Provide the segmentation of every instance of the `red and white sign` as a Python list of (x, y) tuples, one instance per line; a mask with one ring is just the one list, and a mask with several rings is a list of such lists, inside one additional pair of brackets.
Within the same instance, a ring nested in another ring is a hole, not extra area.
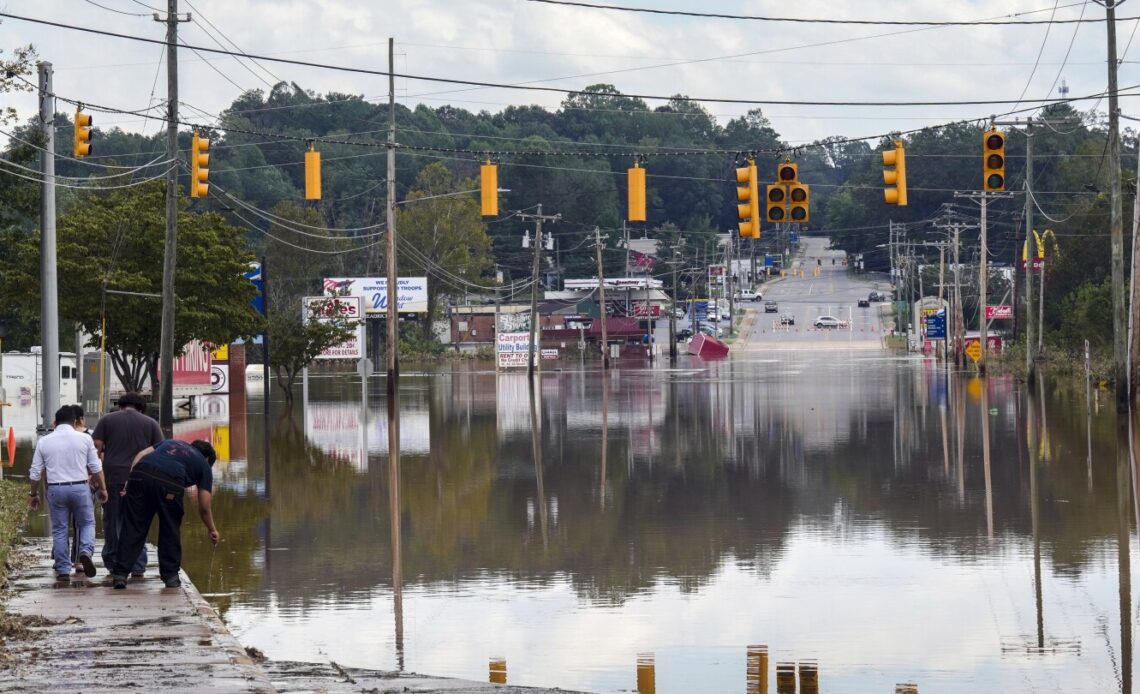
[[(1038, 273), (1043, 271), (1045, 264), (1045, 258), (1041, 257), (1033, 259), (1033, 272)], [(1025, 269), (1026, 261), (1022, 258), (1019, 262), (1019, 269), (1024, 272)]]
[[(1001, 335), (988, 335), (987, 338), (988, 350), (990, 351), (1001, 352), (1003, 341)], [(964, 340), (964, 346), (967, 347), (971, 344), (979, 341), (979, 337), (973, 336), (975, 337), (966, 337)]]
[(987, 320), (998, 319), (1013, 319), (1013, 309), (1011, 305), (998, 305), (996, 306), (987, 306), (986, 308), (985, 315)]
[(185, 346), (182, 355), (175, 358), (173, 364), (173, 391), (175, 397), (182, 397), (202, 395), (211, 392), (211, 366), (212, 362), (211, 351), (201, 342), (194, 340)]
[(327, 349), (319, 355), (316, 359), (360, 359), (364, 357), (365, 329), (363, 321), (359, 320), (362, 316), (362, 298), (358, 296), (339, 296), (335, 297), (304, 297), (302, 319), (306, 322), (310, 320), (329, 321), (335, 318), (347, 319), (356, 323), (355, 335), (342, 343)]
[(634, 316), (645, 317), (651, 317), (655, 318), (661, 316), (662, 310), (660, 305), (635, 304), (633, 307), (633, 312)]

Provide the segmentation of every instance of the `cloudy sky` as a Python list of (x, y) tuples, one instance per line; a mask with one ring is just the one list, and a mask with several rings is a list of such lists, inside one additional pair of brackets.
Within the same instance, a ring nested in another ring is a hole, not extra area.
[[(403, 73), (514, 84), (523, 83), (573, 89), (604, 81), (627, 93), (668, 96), (679, 92), (693, 97), (815, 101), (948, 101), (1052, 97), (1064, 79), (1072, 96), (1096, 93), (1106, 88), (1106, 24), (945, 27), (805, 24), (668, 16), (580, 8), (514, 0), (179, 0), (179, 11), (192, 13), (193, 21), (180, 25), (180, 38), (191, 46), (226, 47), (271, 57), (385, 70), (389, 35), (396, 39), (396, 70)], [(166, 92), (162, 46), (77, 32), (8, 18), (0, 26), (0, 48), (34, 43), (40, 57), (55, 66), (55, 89), (60, 95), (127, 110), (160, 103)], [(797, 3), (757, 0), (614, 0), (613, 4), (689, 11), (790, 17), (877, 20), (981, 20), (1023, 13), (1026, 20), (1104, 18), (1104, 8), (1086, 0), (957, 0), (911, 0), (872, 4), (853, 0), (813, 0)], [(180, 50), (180, 97), (183, 119), (208, 123), (242, 91), (289, 80), (316, 92), (345, 92), (383, 101), (387, 93), (386, 77), (196, 53)], [(862, 136), (1015, 110), (1012, 105), (845, 107), (770, 105), (761, 107), (783, 137), (794, 144), (830, 135)], [(165, 8), (165, 0), (7, 0), (0, 11), (160, 40), (165, 35), (151, 8)], [(475, 88), (399, 78), (396, 90), (401, 103), (495, 111), (513, 103), (557, 107), (563, 95), (492, 88)], [(1140, 83), (1140, 46), (1132, 46), (1140, 5), (1125, 3), (1117, 12), (1121, 88)], [(97, 125), (152, 132), (161, 125), (131, 116), (98, 115)], [(705, 103), (722, 123), (749, 108), (744, 104)], [(27, 117), (36, 111), (32, 95), (0, 95)], [(1140, 99), (1123, 98), (1123, 113), (1134, 115)], [(1105, 102), (1083, 101), (1077, 107), (1106, 109)]]

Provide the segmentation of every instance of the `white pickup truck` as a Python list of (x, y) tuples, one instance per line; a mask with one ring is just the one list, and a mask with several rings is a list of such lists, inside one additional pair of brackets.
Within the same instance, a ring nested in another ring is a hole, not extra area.
[(751, 301), (755, 302), (762, 301), (762, 292), (759, 290), (753, 290), (745, 289), (739, 291), (736, 296), (736, 299), (740, 301)]

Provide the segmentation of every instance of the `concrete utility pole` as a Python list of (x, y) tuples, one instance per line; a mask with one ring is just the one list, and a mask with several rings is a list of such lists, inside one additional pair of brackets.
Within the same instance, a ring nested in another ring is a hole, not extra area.
[(1121, 186), (1121, 149), (1119, 131), (1118, 83), (1117, 78), (1118, 68), (1115, 23), (1115, 0), (1105, 0), (1107, 36), (1109, 135), (1108, 143), (1110, 186), (1110, 234), (1113, 307), (1115, 396), (1118, 412), (1127, 411), (1129, 399), (1127, 344), (1123, 266), (1123, 232)]
[[(534, 220), (536, 224), (532, 272), (531, 310), (530, 315), (530, 343), (528, 351), (528, 377), (533, 378), (536, 371), (536, 362), (538, 360), (537, 370), (541, 375), (541, 367), (540, 363), (541, 351), (540, 347), (541, 333), (538, 327), (538, 299), (539, 275), (541, 267), (541, 256), (544, 244), (542, 230), (543, 221), (557, 221), (561, 219), (561, 215), (542, 215), (542, 205), (538, 204), (535, 214), (516, 213), (516, 216), (523, 220)], [(536, 360), (536, 353), (540, 359)]]
[(670, 358), (674, 365), (677, 358), (676, 312), (678, 304), (678, 294), (677, 265), (680, 263), (679, 256), (681, 256), (680, 245), (671, 247), (673, 256), (670, 261), (672, 268), (672, 306), (670, 316)]
[(1025, 190), (1026, 194), (1025, 207), (1026, 242), (1025, 294), (1026, 298), (1026, 363), (1028, 384), (1034, 387), (1036, 380), (1036, 357), (1034, 341), (1033, 294), (1033, 268), (1035, 256), (1033, 243), (1033, 209), (1034, 205), (1032, 196), (1033, 152), (1032, 118), (1027, 118), (1026, 129), (1026, 157)]
[(173, 429), (173, 364), (175, 348), (175, 281), (177, 252), (178, 160), (178, 90), (177, 27), (179, 22), (190, 20), (178, 20), (178, 0), (168, 0), (167, 16), (164, 20), (155, 15), (155, 21), (166, 22), (167, 70), (168, 89), (166, 149), (168, 163), (166, 198), (166, 223), (163, 270), (159, 370), (160, 374), (159, 401), (160, 412), (159, 423), (165, 434), (171, 436)]
[(734, 334), (735, 310), (735, 302), (734, 297), (735, 293), (733, 285), (734, 238), (731, 231), (729, 232), (727, 250), (727, 269), (725, 279), (726, 292), (728, 293), (729, 314), (730, 313), (728, 333), (730, 336)]
[(978, 364), (978, 374), (984, 377), (986, 370), (986, 358), (988, 350), (988, 338), (986, 310), (988, 299), (988, 264), (987, 231), (987, 202), (988, 194), (984, 191), (981, 192), (979, 251), (979, 342), (981, 349)]
[(608, 329), (606, 317), (607, 312), (606, 307), (604, 283), (604, 272), (602, 256), (603, 237), (600, 234), (600, 229), (596, 225), (595, 230), (595, 242), (597, 267), (600, 315), (599, 319), (602, 327), (602, 360), (603, 370), (607, 369), (609, 365), (608, 338)]
[[(1140, 370), (1137, 360), (1140, 355), (1140, 331), (1136, 330), (1140, 320), (1140, 273), (1140, 263), (1138, 259), (1140, 251), (1137, 247), (1137, 241), (1140, 236), (1140, 195), (1134, 195), (1132, 241), (1131, 297), (1129, 323), (1129, 358), (1128, 362), (1131, 398), (1135, 400), (1138, 391), (1137, 382), (1140, 378)], [(1137, 180), (1140, 180), (1140, 151), (1138, 151), (1137, 164)]]
[[(391, 36), (388, 41), (389, 85), (389, 125), (387, 139), (386, 249), (387, 299), (386, 331), (387, 335), (387, 397), (391, 403), (397, 392), (399, 373), (398, 312), (398, 283), (396, 245), (395, 202), (396, 197), (395, 136), (394, 63), (394, 40)], [(390, 430), (389, 437), (394, 436)]]
[(44, 430), (51, 430), (55, 411), (60, 406), (60, 381), (56, 223), (55, 188), (55, 100), (52, 81), (53, 71), (51, 62), (39, 62), (38, 67), (40, 106), (40, 123), (44, 141), (41, 157), (42, 188), (41, 205), (41, 378), (42, 387), (41, 425)]

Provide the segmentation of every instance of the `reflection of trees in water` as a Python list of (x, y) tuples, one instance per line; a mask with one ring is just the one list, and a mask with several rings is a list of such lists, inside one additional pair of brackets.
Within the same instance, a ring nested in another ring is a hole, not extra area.
[[(989, 403), (1000, 412), (991, 419), (995, 542), (986, 539), (978, 399), (965, 393), (964, 497), (959, 499), (955, 433), (959, 414), (952, 405), (946, 415), (951, 450), (943, 450), (941, 411), (922, 374), (910, 374), (891, 388), (899, 400), (849, 412), (847, 421), (829, 424), (828, 432), (847, 432), (831, 446), (805, 445), (804, 415), (770, 400), (740, 416), (722, 406), (760, 397), (756, 384), (714, 384), (655, 381), (636, 386), (662, 389), (663, 414), (640, 418), (629, 410), (638, 403), (618, 391), (609, 397), (607, 472), (601, 504), (601, 432), (568, 425), (566, 399), (583, 398), (600, 408), (599, 385), (579, 385), (543, 402), (543, 480), (550, 516), (545, 548), (537, 519), (536, 480), (529, 433), (499, 434), (495, 405), (468, 383), (461, 402), (449, 379), (425, 379), (412, 397), (429, 411), (431, 444), (428, 455), (402, 455), (401, 512), (405, 585), (483, 580), (491, 574), (538, 585), (568, 580), (583, 599), (616, 604), (664, 579), (693, 591), (730, 561), (765, 576), (779, 563), (791, 524), (837, 528), (847, 533), (853, 519), (874, 520), (899, 544), (917, 546), (956, 561), (973, 561), (1031, 536), (1028, 469), (1018, 450), (1026, 444), (1019, 390), (994, 385)], [(383, 456), (372, 455), (367, 476), (332, 459), (304, 439), (299, 412), (274, 430), (273, 544), (289, 551), (274, 552), (268, 582), (281, 602), (303, 608), (313, 601), (388, 585), (391, 574), (387, 479)], [(1117, 529), (1111, 417), (1094, 417), (1094, 494), (1087, 491), (1084, 418), (1073, 416), (1075, 403), (1063, 395), (1049, 398), (1050, 459), (1039, 468), (1041, 549), (1058, 573), (1078, 572)], [(219, 520), (246, 519), (238, 553), (249, 566), (230, 566), (216, 591), (256, 582), (260, 502), (218, 493)], [(653, 445), (646, 444), (645, 426), (652, 427)], [(194, 549), (197, 563), (210, 552)]]

